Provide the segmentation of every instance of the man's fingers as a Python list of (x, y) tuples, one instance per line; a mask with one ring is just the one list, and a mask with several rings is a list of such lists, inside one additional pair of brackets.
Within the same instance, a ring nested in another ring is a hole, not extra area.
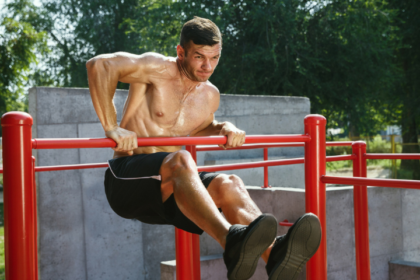
[(245, 131), (242, 131), (240, 137), (240, 142), (239, 146), (241, 146), (245, 143), (246, 135)]
[(229, 132), (227, 135), (227, 141), (226, 148), (231, 148), (233, 144), (234, 139), (234, 135), (235, 136), (233, 132)]
[(133, 133), (132, 145), (133, 149), (139, 148), (138, 147), (137, 134), (135, 133)]
[(240, 142), (240, 137), (236, 132), (233, 137), (232, 146), (233, 147), (238, 147)]

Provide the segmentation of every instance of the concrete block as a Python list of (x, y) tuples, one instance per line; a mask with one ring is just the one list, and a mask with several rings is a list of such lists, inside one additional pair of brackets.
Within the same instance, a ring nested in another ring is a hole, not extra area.
[(406, 261), (416, 262), (420, 262), (420, 251), (418, 250), (411, 250), (407, 249), (409, 250), (405, 250), (401, 258), (402, 259)]
[(142, 224), (143, 240), (144, 264), (145, 276), (144, 280), (152, 280), (159, 279), (160, 275), (160, 262), (175, 259), (175, 231), (173, 226), (165, 225), (158, 225)]
[(346, 267), (348, 268), (344, 268), (337, 271), (328, 271), (328, 280), (353, 280), (357, 279), (356, 272), (354, 268), (352, 267)]
[[(223, 260), (223, 256), (220, 254), (216, 255), (206, 256), (200, 258), (201, 264), (201, 280), (216, 280), (227, 279), (227, 270)], [(176, 280), (176, 260), (161, 262), (161, 280)], [(268, 278), (267, 274), (265, 270), (265, 263), (261, 258), (258, 263), (257, 269), (253, 276), (249, 280), (259, 280)], [(302, 280), (306, 279), (306, 271), (304, 268), (296, 280)]]
[[(82, 123), (89, 122), (98, 122), (98, 118), (94, 110), (88, 88), (60, 88), (36, 87), (31, 89), (30, 88), (31, 98), (30, 96), (31, 106), (31, 112), (36, 112), (37, 123), (41, 125), (44, 124)], [(117, 119), (121, 119), (123, 105), (129, 91), (117, 90), (114, 99), (115, 107), (119, 108)], [(36, 98), (32, 98), (33, 94), (36, 94)]]
[(420, 198), (420, 194), (418, 190), (403, 189), (401, 190), (402, 202), (402, 222), (404, 235), (403, 240), (403, 249), (407, 256), (403, 259), (410, 261), (420, 262), (420, 240), (419, 236), (420, 228), (420, 217), (419, 212)]
[(204, 232), (200, 237), (200, 255), (203, 256), (207, 256), (211, 255), (222, 254), (224, 251), (220, 244), (216, 241), (210, 236), (206, 233)]
[(389, 280), (416, 280), (420, 279), (420, 263), (416, 262), (410, 262), (399, 260), (389, 261)]
[[(79, 154), (77, 149), (61, 149), (51, 150), (37, 150), (37, 154), (36, 161), (37, 166), (54, 165), (75, 164), (79, 163)], [(39, 138), (78, 138), (77, 129), (77, 125), (73, 124), (64, 124), (60, 125), (37, 125), (37, 133)]]
[(256, 96), (235, 95), (227, 94), (221, 95), (221, 100), (219, 108), (216, 115), (233, 116), (256, 115), (286, 114), (290, 114), (298, 112), (304, 112), (308, 114), (309, 112), (310, 103), (308, 98), (302, 97)]
[(327, 188), (327, 241), (328, 263), (328, 271), (340, 271), (345, 272), (343, 278), (349, 277), (350, 273), (346, 268), (351, 268), (355, 271), (355, 253), (354, 230), (353, 197), (353, 188)]
[[(99, 163), (106, 162), (113, 157), (114, 151), (110, 148), (95, 148), (93, 149), (79, 149), (80, 155), (80, 163)], [(102, 125), (99, 123), (85, 123), (81, 124), (78, 124), (78, 134), (80, 138), (105, 138), (105, 134)]]
[[(263, 161), (263, 149), (241, 150), (228, 150), (217, 151), (197, 152), (197, 163), (199, 166), (206, 165), (213, 165), (217, 161), (227, 160), (246, 161)], [(268, 148), (268, 159), (271, 160), (285, 158), (295, 158), (304, 156), (304, 149), (300, 147), (295, 148)]]
[[(269, 177), (269, 183), (272, 187), (293, 188), (304, 188), (304, 168), (302, 164), (297, 165), (277, 166), (269, 167), (268, 171)], [(254, 168), (252, 169), (248, 169), (225, 171), (215, 172), (222, 174), (235, 174), (241, 178), (245, 185), (250, 186), (262, 186), (264, 183), (264, 168)], [(223, 164), (231, 164), (236, 161), (230, 160), (222, 160), (214, 162), (216, 165)], [(247, 160), (248, 162), (252, 162), (254, 160)]]
[(371, 257), (380, 256), (388, 254), (393, 254), (401, 252), (403, 248), (402, 219), (401, 190), (390, 188), (368, 187), (368, 194), (369, 216), (370, 246), (370, 251)]
[(389, 280), (389, 267), (388, 263), (393, 260), (395, 259), (399, 259), (401, 255), (397, 254), (383, 254), (385, 255), (375, 256), (371, 256), (370, 260), (371, 262), (371, 280)]
[(86, 248), (86, 257), (87, 279), (101, 279), (105, 280), (122, 279), (129, 279), (144, 280), (143, 250), (142, 229), (142, 223), (135, 220), (124, 219), (115, 214), (108, 204), (104, 190), (103, 180), (105, 169), (97, 169), (81, 170), (83, 197), (84, 229), (84, 241)]
[(246, 127), (247, 135), (260, 134), (298, 134), (302, 133), (304, 125), (303, 122), (303, 118), (308, 114), (297, 113), (289, 115), (282, 115), (278, 114), (274, 115), (267, 115), (263, 117), (256, 115), (245, 115), (237, 119), (237, 125), (239, 128)]
[(38, 236), (39, 272), (42, 279), (47, 279), (70, 280), (76, 279), (85, 280), (87, 274), (84, 236), (83, 209), (81, 186), (80, 178), (77, 170), (72, 171), (47, 172), (40, 174), (39, 178), (38, 189)]

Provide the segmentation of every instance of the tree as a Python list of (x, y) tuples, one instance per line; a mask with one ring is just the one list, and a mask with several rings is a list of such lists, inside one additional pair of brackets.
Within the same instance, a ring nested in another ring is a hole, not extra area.
[[(168, 55), (176, 55), (175, 48), (179, 40), (179, 33), (184, 22), (196, 15), (212, 19), (220, 28), (223, 34), (223, 52), (219, 66), (211, 80), (222, 92), (236, 94), (289, 95), (308, 96), (311, 100), (312, 112), (325, 114), (331, 127), (340, 125), (351, 129), (354, 134), (367, 134), (379, 129), (391, 110), (384, 97), (393, 85), (398, 73), (393, 58), (395, 35), (394, 20), (395, 14), (382, 0), (364, 0), (357, 1), (345, 0), (319, 1), (297, 0), (266, 0), (262, 1), (246, 0), (180, 0), (176, 1), (132, 0), (95, 0), (91, 1), (71, 0), (42, 0), (43, 8), (36, 25), (38, 30), (47, 32), (50, 39), (54, 42), (55, 50), (45, 61), (52, 74), (62, 86), (87, 87), (85, 61), (98, 54), (125, 51), (136, 53), (155, 51)], [(118, 88), (127, 88), (126, 84)]]
[[(399, 121), (402, 128), (403, 139), (403, 143), (418, 143), (420, 119), (420, 40), (419, 35), (420, 33), (420, 19), (418, 15), (420, 11), (420, 2), (413, 0), (401, 1), (391, 0), (390, 4), (397, 12), (397, 20), (398, 34), (402, 44), (397, 45), (395, 49), (396, 57), (396, 62), (400, 68), (403, 74), (397, 82), (391, 97), (397, 108), (401, 110)], [(420, 163), (418, 160), (408, 161), (406, 160), (401, 163), (401, 169), (409, 170), (413, 175), (413, 179), (420, 179)], [(404, 153), (420, 153), (419, 145), (406, 145), (402, 147)]]
[[(103, 1), (95, 0), (91, 1), (73, 0), (53, 1), (55, 0), (44, 0), (42, 3), (48, 18), (40, 28), (48, 33), (50, 39), (53, 43), (56, 50), (55, 56), (47, 62), (60, 79), (63, 86), (76, 87), (87, 87), (88, 85), (85, 62), (89, 59), (99, 54), (110, 53), (121, 51), (136, 53), (144, 52), (144, 48), (139, 44), (138, 35), (134, 33), (130, 33), (129, 26), (124, 22), (126, 18), (133, 18), (138, 11), (142, 4), (146, 4), (153, 1), (123, 0), (111, 0)], [(144, 14), (138, 19), (145, 22), (148, 14)], [(128, 88), (128, 85), (123, 84), (119, 84), (118, 88)]]
[(46, 54), (48, 51), (46, 36), (45, 32), (38, 32), (31, 23), (31, 19), (36, 13), (36, 7), (30, 2), (26, 0), (20, 0), (6, 5), (6, 16), (1, 19), (1, 24), (2, 32), (0, 36), (0, 67), (1, 71), (0, 78), (0, 113), (3, 114), (8, 111), (14, 110), (25, 111), (26, 107), (24, 99), (24, 89), (33, 73), (30, 68), (38, 62), (35, 54), (35, 50), (42, 54)]
[[(386, 108), (384, 102), (384, 94), (392, 87), (397, 70), (394, 65), (392, 52), (394, 41), (393, 12), (380, 0), (351, 1), (336, 0), (332, 1), (276, 0), (255, 1), (248, 0), (213, 1), (207, 0), (181, 1), (171, 4), (173, 22), (183, 22), (196, 15), (212, 19), (219, 27), (223, 34), (223, 50), (220, 64), (211, 79), (221, 92), (239, 94), (307, 96), (311, 99), (312, 112), (326, 114), (330, 126), (341, 125), (352, 129), (356, 135), (377, 130), (383, 125), (382, 111)], [(172, 38), (180, 31), (173, 28), (170, 20), (158, 30)], [(132, 30), (141, 30), (137, 23)], [(154, 15), (166, 14), (162, 12)], [(169, 26), (169, 30), (164, 27)]]

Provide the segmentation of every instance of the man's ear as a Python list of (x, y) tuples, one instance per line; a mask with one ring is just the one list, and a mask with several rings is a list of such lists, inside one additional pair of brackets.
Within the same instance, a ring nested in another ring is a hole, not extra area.
[(183, 58), (184, 60), (186, 53), (185, 55), (185, 50), (181, 45), (177, 45), (177, 57), (182, 60)]

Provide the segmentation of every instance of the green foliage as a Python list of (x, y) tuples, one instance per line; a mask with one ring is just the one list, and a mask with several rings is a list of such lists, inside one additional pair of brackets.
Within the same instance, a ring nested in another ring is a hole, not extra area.
[[(140, 53), (146, 50), (139, 45), (138, 34), (130, 32), (130, 28), (124, 20), (134, 18), (138, 10), (137, 5), (141, 6), (143, 2), (152, 2), (150, 1), (126, 0), (89, 1), (73, 0), (53, 1), (55, 0), (44, 0), (42, 3), (47, 15), (46, 19), (41, 28), (47, 32), (54, 46), (54, 56), (48, 60), (48, 65), (56, 74), (62, 86), (75, 87), (87, 87), (88, 85), (86, 69), (85, 64), (87, 60), (99, 54), (122, 51), (136, 53)], [(137, 20), (143, 22), (147, 18), (147, 14), (143, 13)], [(119, 84), (118, 88), (128, 88), (128, 85), (123, 84)]]
[[(87, 87), (85, 63), (88, 59), (99, 54), (121, 51), (136, 53), (155, 51), (166, 55), (175, 56), (181, 28), (184, 22), (196, 15), (212, 19), (220, 28), (223, 35), (223, 51), (219, 66), (210, 80), (224, 93), (240, 94), (305, 96), (310, 98), (313, 113), (321, 113), (327, 117), (329, 127), (343, 127), (353, 135), (373, 135), (386, 124), (403, 124), (405, 130), (414, 135), (419, 123), (419, 95), (420, 44), (417, 36), (420, 24), (417, 14), (420, 2), (415, 0), (402, 1), (390, 0), (389, 4), (382, 0), (332, 0), (328, 1), (290, 0), (161, 0), (95, 0), (91, 1), (73, 0), (41, 0), (42, 8), (36, 8), (27, 0), (18, 0), (8, 6), (15, 15), (25, 15), (19, 23), (27, 23), (39, 34), (47, 34), (52, 52), (43, 56), (43, 67), (37, 68), (29, 79), (35, 80), (38, 85), (54, 84), (60, 86)], [(127, 88), (129, 85), (119, 84), (118, 88)]]
[[(274, 0), (260, 1), (246, 0), (218, 1), (200, 0), (198, 1), (182, 1), (138, 7), (136, 19), (126, 19), (126, 23), (131, 26), (131, 32), (139, 33), (141, 40), (147, 39), (148, 49), (166, 53), (174, 53), (181, 24), (195, 15), (212, 19), (221, 29), (223, 36), (223, 51), (220, 63), (211, 80), (223, 92), (237, 94), (305, 96), (311, 98), (312, 112), (324, 114), (330, 121), (329, 127), (340, 125), (348, 128), (348, 124), (357, 124), (357, 134), (380, 130), (385, 120), (380, 114), (385, 110), (383, 94), (392, 84), (397, 73), (393, 63), (392, 45), (395, 37), (393, 23), (394, 11), (388, 10), (383, 1), (328, 1)], [(142, 17), (142, 13), (147, 13), (150, 24), (138, 19)], [(156, 23), (152, 29), (150, 23)]]
[(35, 50), (41, 54), (46, 54), (48, 50), (46, 42), (46, 36), (45, 32), (38, 32), (31, 23), (30, 20), (36, 12), (34, 7), (30, 1), (20, 0), (6, 6), (6, 16), (1, 19), (1, 25), (2, 31), (0, 35), (0, 67), (1, 71), (0, 80), (0, 114), (13, 110), (18, 110), (22, 111), (26, 109), (24, 97), (24, 87), (28, 84), (28, 80), (31, 75), (31, 67), (38, 62), (36, 57)]
[[(391, 153), (391, 142), (386, 139), (383, 139), (379, 134), (371, 138), (365, 138), (359, 139), (366, 142), (367, 146), (367, 153)], [(327, 147), (326, 151), (328, 156), (335, 155), (341, 155), (352, 154), (352, 148), (345, 146), (340, 146), (338, 147)], [(327, 162), (327, 171), (338, 170), (344, 168), (352, 168), (352, 161), (340, 161), (338, 162)], [(380, 166), (386, 168), (391, 168), (392, 164), (390, 160), (368, 160), (367, 165), (370, 166)], [(337, 138), (333, 141), (350, 141), (350, 138)], [(397, 144), (396, 149), (396, 153), (401, 153), (401, 146)]]
[[(395, 107), (402, 111), (397, 117), (402, 127), (403, 139), (403, 143), (418, 143), (420, 120), (420, 39), (418, 35), (420, 34), (420, 21), (419, 16), (420, 6), (420, 2), (415, 0), (408, 0), (404, 1), (390, 0), (390, 6), (397, 11), (397, 27), (399, 31), (399, 39), (401, 43), (395, 48), (396, 58), (395, 62), (401, 70), (402, 74), (396, 83), (388, 99), (390, 100)], [(412, 173), (412, 179), (420, 179), (420, 161), (410, 161), (406, 160), (401, 163), (401, 168)], [(403, 148), (403, 153), (420, 153), (420, 145), (408, 145)]]

